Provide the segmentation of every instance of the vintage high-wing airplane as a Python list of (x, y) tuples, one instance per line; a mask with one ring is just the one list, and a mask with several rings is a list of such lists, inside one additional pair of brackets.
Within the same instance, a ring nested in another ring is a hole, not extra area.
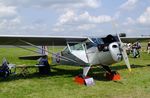
[[(119, 35), (114, 36), (110, 35), (108, 35), (104, 37), (87, 37), (67, 36), (31, 36), (15, 35), (0, 35), (0, 45), (12, 45), (29, 50), (29, 49), (20, 46), (29, 45), (35, 47), (45, 52), (38, 56), (30, 56), (20, 57), (20, 59), (38, 59), (44, 57), (45, 55), (52, 54), (51, 57), (53, 58), (53, 62), (51, 63), (60, 64), (71, 65), (82, 66), (83, 68), (83, 72), (81, 76), (83, 78), (85, 78), (87, 75), (91, 67), (92, 66), (96, 65), (98, 66), (102, 66), (110, 76), (113, 76), (117, 73), (115, 73), (108, 67), (112, 64), (119, 62), (120, 62), (123, 58), (129, 71), (131, 71), (130, 63), (129, 62), (126, 52), (125, 47), (121, 40), (122, 40), (125, 42), (130, 41), (135, 41), (135, 38), (132, 40), (134, 38), (120, 38)], [(38, 47), (39, 46), (67, 46), (61, 52), (57, 53), (53, 53), (50, 51), (47, 50), (49, 49)], [(34, 52), (36, 51), (31, 50)], [(49, 58), (49, 56), (46, 57)], [(136, 40), (138, 39), (137, 37)]]

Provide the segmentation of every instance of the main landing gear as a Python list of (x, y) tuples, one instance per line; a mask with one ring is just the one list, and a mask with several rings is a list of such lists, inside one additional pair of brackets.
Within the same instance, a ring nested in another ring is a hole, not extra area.
[(110, 80), (117, 81), (121, 79), (121, 77), (119, 73), (115, 71), (112, 71), (109, 67), (109, 66), (102, 65), (103, 68), (106, 72), (106, 78)]
[(87, 76), (88, 71), (90, 70), (91, 66), (85, 66), (87, 67), (83, 67), (83, 74), (81, 74), (75, 77), (74, 81), (79, 84), (89, 86), (91, 86), (95, 84), (94, 81), (95, 80), (91, 77)]
[[(87, 75), (87, 74), (91, 67), (89, 65), (88, 67), (84, 67), (83, 70), (83, 74), (81, 74), (75, 77), (74, 81), (79, 84), (84, 85), (91, 86), (89, 85), (94, 85), (95, 84), (93, 78), (92, 78), (88, 76)], [(106, 78), (110, 80), (117, 81), (121, 79), (121, 76), (119, 75), (120, 74), (115, 71), (112, 71), (109, 67), (109, 66), (102, 65), (103, 68), (106, 72)]]

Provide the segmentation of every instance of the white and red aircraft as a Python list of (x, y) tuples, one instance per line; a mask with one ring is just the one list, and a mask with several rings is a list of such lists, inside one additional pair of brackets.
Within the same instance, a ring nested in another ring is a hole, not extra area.
[[(51, 54), (52, 54), (53, 62), (51, 63), (60, 64), (71, 65), (82, 66), (83, 68), (83, 72), (81, 76), (84, 79), (87, 75), (91, 67), (95, 65), (100, 66), (105, 69), (110, 76), (113, 76), (117, 73), (115, 73), (108, 67), (111, 65), (115, 63), (120, 62), (123, 58), (129, 71), (131, 71), (131, 69), (127, 54), (126, 53), (125, 47), (121, 40), (122, 40), (125, 42), (130, 41), (128, 42), (135, 41), (138, 39), (150, 39), (148, 38), (125, 38), (127, 37), (121, 38), (117, 35), (116, 36), (108, 35), (104, 37), (87, 37), (67, 36), (30, 36), (24, 35), (26, 36), (20, 35), (0, 35), (0, 45), (13, 45), (22, 48), (27, 49), (23, 47), (20, 46), (29, 45), (35, 47), (41, 50), (44, 50), (44, 54), (42, 54), (38, 56), (32, 56), (20, 57), (20, 59), (37, 59), (41, 58), (46, 55)], [(61, 52), (57, 53), (53, 53), (47, 49), (38, 47), (39, 46), (66, 46)], [(50, 57), (48, 56), (47, 56), (48, 58)]]

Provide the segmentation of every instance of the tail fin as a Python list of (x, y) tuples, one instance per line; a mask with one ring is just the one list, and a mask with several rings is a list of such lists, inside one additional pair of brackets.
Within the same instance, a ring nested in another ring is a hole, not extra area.
[(52, 64), (52, 55), (48, 53), (48, 46), (41, 46), (42, 50), (39, 50), (42, 52), (39, 52), (43, 55), (47, 55), (48, 63), (51, 64)]
[(43, 55), (48, 55), (48, 46), (39, 46), (43, 49), (39, 49), (38, 52)]

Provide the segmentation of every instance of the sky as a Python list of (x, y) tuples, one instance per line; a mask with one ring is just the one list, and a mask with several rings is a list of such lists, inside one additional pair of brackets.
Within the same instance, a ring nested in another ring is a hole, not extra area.
[(133, 36), (150, 35), (150, 0), (0, 0), (0, 35), (35, 35), (62, 36), (99, 36), (103, 35), (121, 33), (126, 33), (128, 37), (129, 36)]

